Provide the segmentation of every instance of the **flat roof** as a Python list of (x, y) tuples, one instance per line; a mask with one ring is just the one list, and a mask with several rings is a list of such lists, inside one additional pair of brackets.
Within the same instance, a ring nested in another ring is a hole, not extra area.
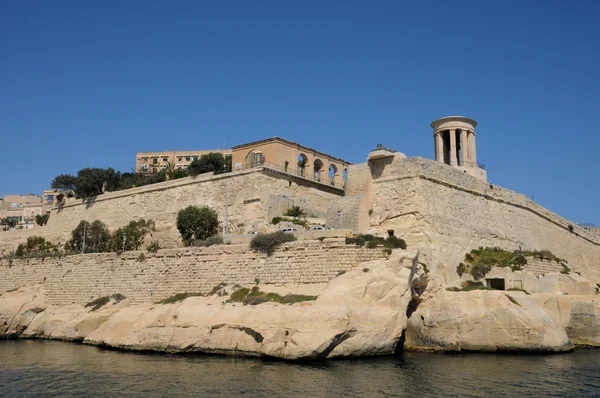
[(232, 150), (242, 149), (243, 148), (259, 144), (263, 144), (275, 141), (281, 142), (301, 148), (305, 149), (308, 152), (313, 152), (322, 156), (325, 156), (337, 161), (343, 163), (347, 165), (351, 165), (352, 163), (340, 158), (331, 155), (314, 149), (309, 147), (304, 146), (298, 143), (294, 142), (276, 136), (274, 137), (265, 139), (235, 146), (232, 146)]

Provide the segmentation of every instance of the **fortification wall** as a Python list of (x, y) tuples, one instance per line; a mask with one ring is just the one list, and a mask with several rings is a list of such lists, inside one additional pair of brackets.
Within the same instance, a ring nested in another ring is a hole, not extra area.
[[(28, 230), (0, 232), (0, 250), (11, 250), (30, 236), (35, 235), (43, 236), (53, 242), (64, 242), (70, 238), (70, 233), (81, 220), (93, 221), (97, 219), (105, 223), (111, 231), (126, 224), (130, 221), (142, 218), (155, 220), (156, 230), (152, 238), (159, 240), (162, 247), (177, 247), (181, 245), (180, 235), (176, 227), (176, 217), (178, 211), (190, 205), (206, 205), (217, 211), (220, 220), (224, 220), (226, 196), (228, 200), (229, 234), (236, 234), (259, 229), (273, 218), (273, 208), (278, 212), (288, 203), (299, 205), (309, 213), (327, 214), (329, 206), (329, 199), (340, 196), (309, 186), (301, 185), (280, 175), (274, 175), (260, 169), (254, 169), (219, 175), (205, 174), (193, 178), (189, 177), (122, 191), (106, 193), (88, 201), (70, 199), (63, 207), (53, 209), (47, 226)], [(286, 198), (285, 203), (281, 202), (280, 198)]]
[(315, 241), (299, 241), (286, 244), (270, 256), (250, 250), (247, 244), (220, 245), (203, 248), (185, 248), (160, 250), (156, 253), (134, 252), (75, 255), (61, 258), (6, 260), (0, 261), (0, 294), (22, 286), (37, 284), (44, 284), (50, 303), (55, 305), (84, 304), (96, 298), (117, 293), (122, 294), (135, 303), (154, 302), (178, 293), (189, 292), (207, 293), (221, 283), (246, 285), (255, 283), (258, 278), (261, 284), (306, 284), (325, 283), (336, 277), (342, 271), (348, 271), (362, 262), (386, 257), (381, 249), (368, 249), (345, 245), (343, 239), (328, 239), (323, 242)]
[[(410, 158), (385, 165), (375, 165), (374, 176), (380, 176), (373, 181), (373, 214), (371, 218), (371, 232), (384, 233), (391, 228), (410, 245), (421, 250), (422, 260), (452, 285), (459, 281), (455, 269), (466, 253), (481, 246), (497, 246), (507, 249), (539, 250), (548, 249), (559, 257), (567, 259), (572, 270), (580, 272), (595, 283), (600, 281), (600, 243), (588, 231), (536, 204), (524, 196), (503, 188), (482, 182), (466, 174), (438, 162), (420, 158)], [(573, 233), (568, 230), (571, 223), (574, 228)]]

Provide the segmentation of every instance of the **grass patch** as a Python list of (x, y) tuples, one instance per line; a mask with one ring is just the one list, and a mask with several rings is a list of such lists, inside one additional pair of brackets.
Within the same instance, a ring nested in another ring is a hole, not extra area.
[(203, 295), (199, 293), (190, 292), (186, 292), (184, 293), (178, 293), (174, 295), (160, 301), (156, 302), (156, 304), (171, 304), (179, 302), (184, 300), (190, 297), (194, 297), (203, 296)]
[(279, 231), (273, 233), (257, 235), (251, 240), (250, 244), (250, 248), (253, 250), (265, 253), (270, 256), (281, 244), (294, 241), (297, 239), (293, 234)]
[(256, 286), (250, 290), (247, 288), (243, 288), (233, 293), (227, 303), (242, 303), (245, 305), (256, 305), (268, 302), (274, 302), (284, 304), (291, 304), (308, 301), (316, 300), (317, 296), (301, 295), (289, 294), (285, 296), (282, 296), (276, 293), (267, 293), (263, 292)]
[(320, 240), (318, 241), (323, 242), (326, 237), (322, 236), (320, 237), (318, 237), (317, 240)]
[(105, 305), (109, 303), (112, 298), (116, 303), (117, 303), (125, 299), (126, 297), (119, 293), (118, 293), (108, 296), (104, 296), (90, 302), (85, 305), (85, 308), (92, 307), (90, 311), (96, 311), (98, 310)]
[(222, 283), (217, 285), (216, 285), (213, 287), (209, 293), (205, 294), (205, 297), (209, 297), (214, 295), (222, 288), (228, 285), (224, 283)]

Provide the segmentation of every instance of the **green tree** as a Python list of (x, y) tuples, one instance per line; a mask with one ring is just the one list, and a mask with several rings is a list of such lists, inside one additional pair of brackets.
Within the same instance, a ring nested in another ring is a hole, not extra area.
[(75, 192), (77, 198), (84, 198), (93, 197), (102, 194), (107, 174), (105, 169), (97, 168), (85, 168), (78, 171), (77, 182)]
[(127, 250), (138, 250), (142, 244), (146, 236), (155, 230), (155, 223), (151, 220), (140, 219), (136, 221), (131, 221), (127, 226), (119, 228), (112, 233), (110, 246), (112, 251)]
[(45, 238), (37, 236), (28, 237), (27, 242), (19, 244), (15, 252), (15, 256), (19, 257), (28, 256), (44, 256), (52, 253), (57, 251), (56, 246), (49, 242), (45, 240)]
[(109, 251), (111, 236), (107, 227), (103, 222), (96, 220), (92, 223), (82, 220), (75, 229), (71, 232), (71, 240), (65, 245), (75, 252), (82, 252), (84, 232), (85, 230), (85, 253), (96, 253)]
[(71, 191), (75, 191), (77, 184), (77, 177), (69, 174), (61, 174), (54, 179), (51, 184), (51, 188), (56, 189), (67, 192)]
[(43, 226), (47, 224), (50, 214), (51, 213), (46, 213), (42, 215), (40, 214), (36, 215), (35, 220), (36, 218), (36, 223), (41, 226)]
[(187, 246), (191, 245), (196, 240), (204, 240), (210, 237), (217, 235), (219, 226), (218, 216), (215, 211), (206, 206), (199, 207), (197, 206), (189, 206), (179, 212), (177, 218), (177, 227), (182, 237), (183, 243)]
[(0, 221), (0, 225), (1, 225), (5, 228), (3, 228), (5, 231), (12, 228), (16, 227), (16, 226), (18, 222), (16, 218), (12, 217), (6, 217)]
[(199, 159), (194, 161), (188, 166), (187, 171), (190, 176), (195, 176), (204, 173), (213, 172), (216, 174), (221, 173), (226, 171), (226, 161), (224, 156), (220, 153), (211, 152), (207, 154), (202, 155)]

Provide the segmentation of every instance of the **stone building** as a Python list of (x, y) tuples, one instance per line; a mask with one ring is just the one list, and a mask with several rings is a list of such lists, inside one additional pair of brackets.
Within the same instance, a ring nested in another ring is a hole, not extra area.
[(21, 228), (32, 228), (35, 224), (35, 216), (45, 214), (46, 209), (42, 201), (42, 196), (30, 194), (28, 195), (5, 195), (2, 201), (0, 201), (0, 219), (6, 218), (16, 220), (18, 224)]
[(223, 154), (225, 156), (231, 156), (231, 150), (225, 149), (216, 149), (214, 150), (198, 150), (176, 151), (148, 152), (138, 152), (136, 155), (136, 172), (146, 173), (157, 172), (168, 167), (168, 163), (173, 164), (175, 169), (186, 169), (192, 161), (197, 160), (203, 155), (214, 152)]
[(435, 146), (435, 160), (457, 168), (471, 175), (484, 181), (487, 181), (487, 174), (484, 165), (477, 162), (476, 151), (476, 134), (475, 129), (478, 123), (474, 120), (469, 118), (458, 116), (448, 116), (433, 121), (431, 125), (433, 129)]
[(232, 147), (232, 162), (234, 171), (261, 166), (267, 166), (285, 173), (337, 187), (344, 187), (347, 177), (348, 167), (352, 164), (347, 161), (278, 137), (253, 142)]

